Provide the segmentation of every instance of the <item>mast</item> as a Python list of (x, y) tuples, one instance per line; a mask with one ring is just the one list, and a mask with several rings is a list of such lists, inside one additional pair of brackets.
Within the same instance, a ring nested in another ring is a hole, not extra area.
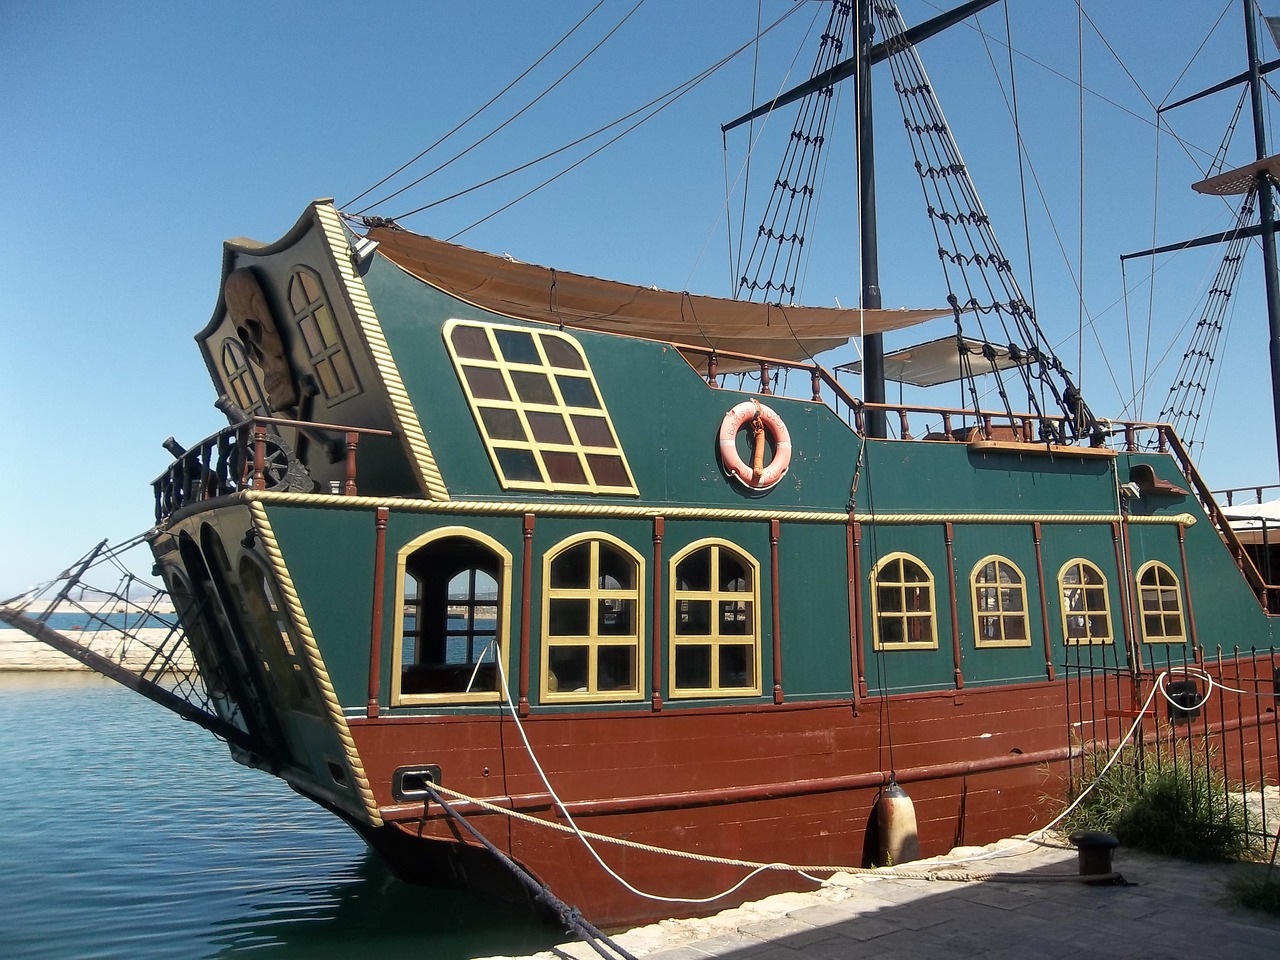
[[(871, 71), (873, 65), (886, 59), (892, 53), (885, 45), (873, 43), (874, 35), (873, 0), (848, 0), (857, 3), (858, 40), (854, 55), (722, 126), (723, 132), (854, 76), (856, 85), (860, 255), (861, 274), (860, 307), (869, 310), (883, 308), (879, 286)], [(886, 398), (883, 341), (883, 334), (870, 334), (863, 338), (863, 368), (864, 398), (868, 403), (883, 404)], [(997, 0), (968, 0), (956, 7), (907, 30), (900, 40), (907, 45), (917, 44), (994, 4)], [(873, 408), (864, 419), (864, 432), (867, 437), (884, 438), (887, 434), (885, 411)]]
[[(1265, 168), (1257, 173), (1257, 184), (1261, 225), (1266, 297), (1268, 311), (1269, 343), (1274, 426), (1276, 438), (1277, 461), (1280, 465), (1280, 276), (1277, 272), (1277, 258), (1274, 226), (1275, 211), (1271, 177)], [(1267, 156), (1266, 133), (1264, 123), (1260, 60), (1258, 54), (1255, 19), (1253, 15), (1253, 0), (1242, 0), (1245, 21), (1246, 43), (1249, 63), (1248, 76), (1254, 131), (1256, 159), (1262, 162)]]
[[(858, 41), (856, 53), (857, 135), (860, 227), (861, 307), (865, 310), (880, 310), (882, 303), (878, 272), (878, 243), (875, 184), (873, 113), (870, 54), (874, 33), (871, 0), (858, 0)], [(864, 400), (872, 404), (883, 404), (886, 399), (883, 334), (864, 335), (862, 343)], [(887, 437), (886, 416), (883, 409), (873, 407), (865, 412), (864, 425), (866, 436), (874, 438)]]

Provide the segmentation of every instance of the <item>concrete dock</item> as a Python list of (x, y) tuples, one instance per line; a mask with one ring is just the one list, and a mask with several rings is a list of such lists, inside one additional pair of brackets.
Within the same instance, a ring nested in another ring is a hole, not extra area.
[[(925, 864), (955, 874), (995, 873), (996, 878), (917, 880), (887, 876), (839, 875), (812, 893), (783, 894), (699, 920), (670, 920), (616, 935), (614, 940), (635, 957), (650, 960), (777, 960), (870, 958), (1024, 960), (1031, 958), (1099, 958), (1272, 960), (1280, 955), (1280, 918), (1235, 906), (1226, 893), (1228, 878), (1248, 865), (1187, 863), (1124, 849), (1116, 850), (1114, 866), (1125, 884), (1089, 885), (1068, 878), (1078, 874), (1076, 849), (1057, 840), (1030, 844), (1002, 841), (987, 848), (963, 848)], [(568, 942), (536, 957), (587, 960), (600, 956), (586, 943)], [(976, 862), (969, 857), (999, 855)]]

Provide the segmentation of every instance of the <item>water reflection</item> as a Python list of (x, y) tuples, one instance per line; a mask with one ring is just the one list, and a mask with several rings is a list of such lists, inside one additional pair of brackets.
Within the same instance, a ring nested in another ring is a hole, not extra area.
[(564, 938), (549, 929), (463, 893), (412, 887), (395, 880), (348, 827), (264, 773), (244, 769), (230, 761), (224, 746), (205, 733), (109, 681), (82, 674), (0, 675), (0, 761), (8, 774), (0, 780), (0, 863), (0, 925), (8, 958), (88, 958), (237, 957), (249, 953), (270, 959), (406, 955), (452, 960), (491, 955), (532, 953)]

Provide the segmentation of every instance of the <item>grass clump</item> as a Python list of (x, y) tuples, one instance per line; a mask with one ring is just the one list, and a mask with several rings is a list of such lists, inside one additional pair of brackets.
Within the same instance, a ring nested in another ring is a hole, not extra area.
[(1245, 907), (1280, 917), (1280, 871), (1273, 866), (1251, 865), (1252, 869), (1234, 877), (1228, 883), (1229, 892), (1237, 903)]
[[(1222, 775), (1210, 768), (1148, 755), (1115, 764), (1102, 775), (1094, 788), (1063, 822), (1067, 830), (1095, 830), (1113, 834), (1127, 847), (1192, 861), (1228, 861), (1248, 859), (1258, 851), (1250, 835), (1247, 809)], [(1102, 770), (1102, 762), (1092, 768)]]

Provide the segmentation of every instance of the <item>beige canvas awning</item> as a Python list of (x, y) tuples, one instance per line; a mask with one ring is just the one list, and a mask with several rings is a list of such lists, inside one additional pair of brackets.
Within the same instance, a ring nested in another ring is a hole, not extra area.
[[(951, 312), (947, 309), (861, 311), (854, 309), (770, 305), (666, 291), (559, 271), (477, 251), (398, 229), (381, 227), (369, 230), (368, 236), (379, 243), (378, 251), (409, 273), (461, 299), (503, 315), (761, 357), (800, 362), (845, 343), (861, 333), (878, 333), (904, 328)], [(722, 360), (719, 367), (726, 372), (738, 366)], [(689, 358), (698, 367), (701, 358)]]
[[(962, 338), (968, 353), (968, 366), (962, 363), (955, 336), (943, 338), (904, 348), (885, 355), (884, 360), (885, 376), (887, 380), (925, 387), (958, 381), (971, 370), (974, 375), (988, 374), (996, 370), (1008, 369), (1027, 363), (1026, 359), (1014, 361), (1007, 346), (991, 345), (995, 361), (983, 357), (984, 342), (971, 338)], [(858, 361), (837, 367), (861, 375), (862, 363)]]

